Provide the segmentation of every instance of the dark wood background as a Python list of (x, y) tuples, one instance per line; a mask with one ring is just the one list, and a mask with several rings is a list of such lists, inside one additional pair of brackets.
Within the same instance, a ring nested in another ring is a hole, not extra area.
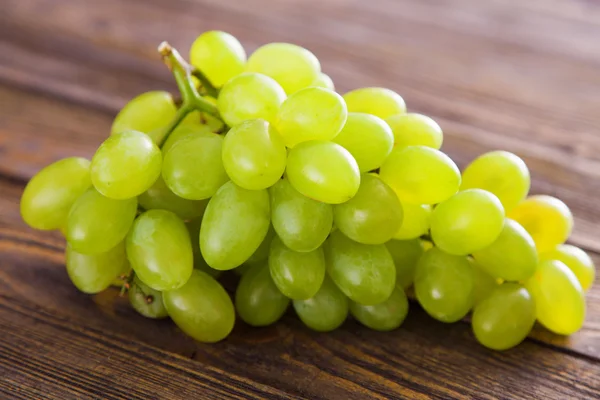
[(571, 242), (589, 251), (600, 266), (600, 3), (588, 0), (406, 1), (382, 0), (59, 0), (1, 0), (0, 13), (0, 398), (130, 398), (300, 398), (353, 399), (376, 398), (520, 398), (591, 399), (600, 397), (600, 286), (597, 282), (588, 295), (588, 315), (583, 331), (565, 339), (538, 328), (524, 343), (509, 352), (492, 352), (476, 344), (467, 322), (448, 325), (433, 321), (414, 303), (403, 328), (391, 333), (374, 333), (351, 321), (332, 334), (309, 332), (291, 313), (274, 326), (256, 330), (238, 322), (231, 337), (219, 344), (203, 345), (186, 338), (170, 321), (150, 321), (136, 314), (114, 289), (94, 297), (81, 294), (70, 284), (63, 265), (64, 242), (58, 234), (31, 231), (19, 218), (18, 203), (25, 182), (44, 165), (70, 155), (90, 156), (108, 134), (112, 119), (121, 106), (135, 94), (154, 89), (174, 89), (173, 81), (154, 49), (165, 38), (186, 53), (193, 39), (204, 30), (221, 29), (238, 36), (249, 52), (266, 42), (287, 41), (303, 45), (315, 52), (341, 92), (360, 86), (383, 85), (402, 93), (410, 109), (433, 116), (445, 131), (444, 149), (462, 166), (479, 154), (492, 149), (505, 149), (523, 156), (532, 171), (534, 193), (547, 193), (562, 198), (575, 213), (576, 227)]

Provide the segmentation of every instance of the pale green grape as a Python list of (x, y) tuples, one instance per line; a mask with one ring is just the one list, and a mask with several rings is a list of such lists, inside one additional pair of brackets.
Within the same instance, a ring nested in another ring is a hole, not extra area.
[(184, 124), (182, 123), (172, 132), (166, 140), (161, 147), (162, 153), (165, 154), (180, 140), (190, 135), (203, 135), (210, 136), (214, 133), (210, 126), (198, 123), (194, 123)]
[(442, 202), (457, 192), (461, 181), (460, 173), (455, 163), (445, 154), (437, 150), (423, 146), (410, 146), (393, 150), (380, 168), (380, 177), (394, 189), (401, 201), (414, 204), (434, 204)]
[(371, 305), (381, 303), (390, 296), (395, 286), (396, 278), (396, 271), (393, 260), (385, 245), (367, 245), (356, 242), (348, 238), (338, 230), (331, 234), (324, 246), (327, 269), (329, 275), (344, 294), (354, 301), (366, 305)]
[(502, 203), (507, 212), (512, 209), (527, 196), (530, 188), (530, 173), (524, 161), (513, 153), (502, 151), (492, 151), (482, 155), (469, 164), (462, 174), (462, 179), (461, 190), (473, 188), (478, 188), (486, 190), (496, 195)]
[(540, 260), (557, 260), (562, 262), (574, 273), (581, 285), (583, 290), (586, 291), (590, 288), (594, 281), (595, 277), (595, 267), (592, 259), (586, 252), (579, 248), (568, 244), (562, 244), (553, 249), (540, 254)]
[(294, 188), (303, 195), (315, 200), (331, 204), (340, 204), (350, 199), (357, 193), (360, 183), (360, 174), (358, 166), (351, 154), (344, 148), (334, 143), (326, 141), (308, 141), (300, 144), (289, 151), (286, 172), (287, 177)]
[(346, 320), (349, 309), (349, 302), (347, 298), (329, 277), (325, 276), (323, 283), (317, 293), (310, 299), (293, 301), (293, 306), (297, 315), (306, 326), (313, 330), (321, 332), (327, 332), (335, 330)]
[(356, 242), (367, 244), (382, 244), (391, 239), (401, 226), (403, 217), (402, 207), (394, 191), (377, 176), (369, 174), (363, 174), (358, 192), (353, 198), (344, 203), (333, 206), (333, 216), (335, 225), (345, 235)]
[[(492, 244), (500, 235), (504, 227), (505, 215), (502, 205), (496, 196), (484, 190), (478, 189), (470, 189), (458, 193), (447, 200), (437, 205), (431, 215), (431, 236), (436, 246), (448, 253), (458, 255), (466, 255), (484, 249)], [(502, 239), (498, 247), (504, 247), (504, 239)], [(507, 236), (515, 236), (512, 231)], [(524, 247), (529, 246), (525, 243)]]
[(248, 71), (261, 73), (271, 77), (280, 84), (288, 95), (309, 86), (319, 77), (320, 69), (320, 63), (313, 53), (306, 49), (296, 45), (287, 43), (270, 43), (259, 48), (249, 57), (246, 69)]
[(417, 238), (427, 233), (430, 227), (431, 209), (431, 205), (419, 205), (401, 202), (403, 213), (403, 220), (400, 227), (393, 236), (393, 239), (404, 240)]
[(536, 319), (536, 309), (534, 300), (528, 290), (519, 284), (507, 283), (499, 286), (474, 308), (472, 319), (472, 329), (477, 339), (482, 345), (495, 350), (504, 350), (514, 347), (523, 341), (532, 329)]
[(422, 242), (418, 239), (414, 239), (410, 240), (390, 240), (385, 244), (393, 260), (396, 270), (396, 284), (406, 290), (413, 284), (415, 270), (420, 258), (424, 252), (424, 248)]
[(394, 138), (391, 129), (381, 118), (368, 114), (350, 112), (348, 116), (346, 123), (333, 141), (339, 144), (348, 150), (356, 160), (361, 172), (367, 172), (379, 168), (390, 153), (394, 145)]
[[(271, 224), (269, 228), (265, 237), (259, 246), (256, 251), (243, 263), (248, 265), (263, 264), (263, 265), (268, 261), (272, 241), (277, 236)], [(239, 267), (238, 266), (235, 270), (240, 273)]]
[(503, 229), (497, 239), (490, 245), (480, 250), (476, 251), (472, 254), (478, 265), (490, 275), (494, 277), (509, 281), (523, 281), (531, 277), (535, 272), (538, 262), (538, 255), (533, 240), (529, 234), (520, 224), (510, 219), (506, 219)]
[(37, 173), (29, 182), (25, 188), (20, 203), (20, 211), (23, 219), (31, 228), (45, 230), (63, 229), (66, 225), (69, 211), (74, 202), (91, 186), (89, 167), (90, 163), (87, 159), (78, 157), (71, 157), (54, 162)]
[(186, 223), (186, 227), (188, 230), (192, 247), (192, 250), (194, 262), (194, 268), (204, 272), (208, 274), (212, 277), (216, 279), (222, 274), (222, 271), (214, 269), (207, 264), (202, 255), (200, 250), (199, 237), (202, 220), (202, 216)]
[(324, 255), (321, 247), (309, 252), (298, 252), (288, 249), (279, 238), (275, 237), (272, 241), (269, 256), (268, 263), (272, 279), (279, 290), (287, 297), (293, 300), (302, 300), (310, 298), (314, 296), (322, 285), (324, 278), (326, 269)]
[(384, 119), (397, 114), (402, 114), (406, 112), (406, 105), (402, 97), (395, 92), (389, 89), (377, 87), (368, 87), (354, 90), (346, 93), (343, 97), (348, 107), (348, 112), (355, 112), (366, 113), (374, 115)]
[(122, 242), (105, 252), (93, 255), (82, 254), (74, 250), (71, 245), (67, 245), (66, 250), (66, 267), (69, 277), (73, 283), (80, 291), (90, 294), (98, 293), (107, 289), (118, 276), (126, 272), (129, 267), (125, 251), (125, 244)]
[(415, 271), (414, 289), (418, 301), (428, 314), (438, 320), (449, 323), (458, 321), (469, 312), (473, 304), (473, 289), (474, 283), (472, 267), (467, 257), (448, 254), (437, 248), (433, 247), (425, 252), (421, 258)]
[(432, 119), (424, 115), (413, 113), (398, 114), (388, 117), (385, 121), (390, 127), (393, 134), (395, 148), (399, 148), (417, 145), (429, 147), (440, 150), (443, 140), (443, 134), (439, 125)]
[(350, 313), (361, 323), (371, 329), (379, 331), (390, 331), (399, 327), (403, 322), (408, 314), (409, 306), (407, 297), (404, 291), (401, 287), (396, 287), (390, 296), (384, 301), (375, 305), (364, 305), (354, 302), (350, 302)]
[(106, 252), (114, 247), (124, 239), (133, 223), (137, 209), (137, 202), (135, 198), (124, 200), (114, 200), (101, 195), (97, 190), (91, 188), (79, 197), (70, 210), (67, 220), (65, 236), (74, 251), (86, 254), (98, 254)]
[(186, 284), (177, 289), (163, 292), (163, 302), (170, 317), (182, 331), (197, 341), (211, 343), (219, 341), (227, 337), (232, 330), (235, 322), (235, 310), (230, 297), (221, 285), (213, 278), (202, 271), (194, 270)]
[(275, 322), (281, 318), (285, 312), (289, 304), (290, 300), (278, 289), (273, 280), (267, 265), (255, 265), (248, 270), (241, 278), (235, 293), (235, 306), (240, 318), (250, 325), (255, 326), (266, 326)]
[(269, 228), (270, 214), (269, 196), (266, 190), (252, 191), (241, 188), (232, 182), (226, 182), (210, 200), (203, 218), (203, 222), (200, 231), (200, 246), (203, 257), (212, 268), (220, 270), (227, 270), (235, 268), (247, 260), (257, 249), (265, 237)]
[(332, 140), (340, 131), (346, 122), (347, 116), (347, 110), (343, 98), (332, 90), (314, 87), (309, 87), (291, 95), (282, 103), (274, 123), (277, 130), (281, 135), (286, 146), (291, 148), (302, 142), (313, 140)]
[(169, 188), (177, 195), (185, 199), (194, 200), (206, 199), (214, 195), (219, 188), (229, 179), (223, 165), (222, 157), (223, 137), (218, 134), (197, 134), (189, 135), (181, 139), (165, 154), (162, 169), (162, 177)]
[(181, 218), (185, 220), (192, 219), (203, 215), (205, 209), (208, 201), (206, 200), (190, 200), (179, 197), (170, 190), (162, 178), (163, 177), (159, 177), (153, 186), (145, 192), (138, 196), (138, 202), (141, 207), (146, 210), (155, 209), (164, 209), (175, 213)]
[(228, 175), (234, 183), (243, 188), (251, 190), (265, 189), (276, 183), (284, 173), (287, 155), (286, 148), (280, 135), (267, 121), (260, 119), (246, 121), (230, 129), (223, 142), (222, 155), (223, 165)]
[(130, 303), (135, 310), (142, 315), (148, 318), (152, 318), (156, 319), (168, 317), (168, 313), (164, 305), (163, 300), (162, 292), (152, 289), (142, 282), (139, 278), (135, 277), (131, 287), (128, 289), (128, 296)]
[(193, 266), (193, 253), (189, 233), (183, 221), (172, 212), (164, 210), (149, 210), (139, 216), (134, 223), (126, 241), (127, 255), (133, 269), (140, 280), (153, 289), (161, 291), (176, 289), (184, 285), (192, 274)]
[(289, 180), (284, 178), (280, 180), (269, 189), (271, 204), (271, 217), (273, 226), (279, 237), (286, 246), (293, 250), (302, 252), (315, 250), (325, 241), (331, 230), (333, 219), (332, 206), (306, 197), (293, 188)]
[(230, 34), (222, 31), (207, 31), (200, 35), (193, 43), (190, 50), (190, 63), (201, 71), (212, 84), (216, 87), (220, 87), (230, 79), (242, 73), (244, 69), (246, 61), (246, 54), (244, 49), (238, 40)]
[(491, 293), (499, 284), (498, 280), (493, 277), (483, 270), (474, 259), (469, 259), (472, 266), (473, 276), (474, 281), (473, 296), (473, 306), (475, 307)]
[(277, 112), (283, 102), (286, 98), (285, 92), (277, 82), (265, 75), (254, 73), (244, 73), (229, 80), (221, 89), (217, 101), (217, 107), (221, 116), (226, 124), (230, 126), (234, 126), (248, 119), (256, 119), (261, 118), (273, 123), (276, 118)]
[(326, 74), (321, 72), (318, 77), (314, 80), (310, 86), (325, 88), (323, 89), (335, 90), (334, 82), (333, 81), (330, 76)]

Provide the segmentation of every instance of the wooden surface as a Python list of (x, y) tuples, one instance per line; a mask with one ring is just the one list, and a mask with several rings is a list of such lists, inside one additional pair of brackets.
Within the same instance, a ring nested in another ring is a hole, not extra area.
[(445, 324), (433, 321), (414, 303), (403, 328), (391, 333), (373, 333), (351, 321), (332, 334), (317, 334), (306, 329), (291, 313), (274, 326), (257, 330), (238, 322), (230, 339), (214, 345), (202, 345), (187, 338), (169, 321), (149, 321), (136, 314), (114, 289), (93, 297), (78, 293), (69, 281), (63, 266), (64, 243), (58, 234), (31, 231), (19, 218), (18, 202), (26, 180), (46, 164), (69, 155), (90, 156), (108, 133), (112, 118), (127, 99), (150, 89), (174, 89), (173, 81), (156, 54), (156, 45), (165, 38), (185, 52), (196, 35), (208, 29), (225, 29), (238, 37), (249, 51), (266, 42), (289, 41), (308, 47), (317, 55), (341, 92), (360, 86), (383, 85), (403, 94), (411, 110), (426, 113), (438, 120), (445, 132), (444, 149), (462, 166), (482, 152), (493, 149), (514, 151), (525, 159), (533, 175), (532, 192), (560, 196), (573, 210), (577, 224), (571, 242), (592, 252), (596, 265), (600, 265), (600, 22), (600, 3), (581, 0), (462, 0), (458, 1), (332, 0), (168, 0), (2, 0), (0, 20), (0, 398), (125, 398), (130, 399), (167, 398), (324, 398), (328, 399), (403, 398), (492, 398), (589, 399), (600, 397), (600, 285), (597, 281), (588, 296), (588, 316), (583, 330), (567, 339), (540, 329), (516, 349), (500, 353), (477, 346), (467, 323)]

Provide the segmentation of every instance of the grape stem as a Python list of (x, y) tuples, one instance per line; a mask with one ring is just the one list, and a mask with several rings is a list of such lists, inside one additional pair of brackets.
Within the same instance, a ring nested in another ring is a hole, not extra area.
[(215, 98), (218, 96), (219, 92), (217, 88), (215, 88), (205, 75), (198, 69), (194, 68), (191, 73), (192, 75), (198, 79), (208, 95)]

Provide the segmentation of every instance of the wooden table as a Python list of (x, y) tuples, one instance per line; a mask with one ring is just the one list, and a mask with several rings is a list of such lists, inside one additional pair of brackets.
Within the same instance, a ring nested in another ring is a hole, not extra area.
[(360, 86), (383, 85), (403, 94), (411, 110), (432, 115), (446, 131), (444, 148), (462, 167), (480, 153), (493, 149), (513, 150), (527, 161), (533, 175), (533, 192), (560, 196), (573, 210), (577, 223), (571, 242), (589, 251), (600, 266), (600, 3), (582, 0), (414, 1), (374, 0), (99, 0), (2, 0), (0, 18), (0, 397), (33, 399), (266, 398), (354, 399), (377, 398), (490, 398), (591, 399), (600, 397), (600, 286), (598, 282), (588, 295), (588, 317), (582, 331), (566, 339), (539, 329), (516, 349), (499, 353), (478, 346), (467, 323), (445, 324), (433, 321), (415, 304), (402, 328), (390, 333), (374, 333), (350, 321), (334, 333), (320, 334), (309, 331), (291, 313), (274, 326), (254, 330), (239, 321), (229, 339), (214, 345), (201, 345), (184, 336), (171, 322), (147, 320), (135, 313), (114, 289), (92, 297), (76, 292), (63, 267), (64, 240), (56, 233), (36, 232), (26, 227), (19, 217), (19, 199), (26, 181), (44, 165), (68, 155), (90, 156), (108, 133), (113, 116), (128, 99), (146, 90), (175, 88), (169, 73), (161, 63), (155, 48), (165, 38), (185, 52), (194, 38), (204, 30), (221, 29), (238, 36), (249, 52), (265, 42), (290, 41), (313, 49), (341, 92)]

